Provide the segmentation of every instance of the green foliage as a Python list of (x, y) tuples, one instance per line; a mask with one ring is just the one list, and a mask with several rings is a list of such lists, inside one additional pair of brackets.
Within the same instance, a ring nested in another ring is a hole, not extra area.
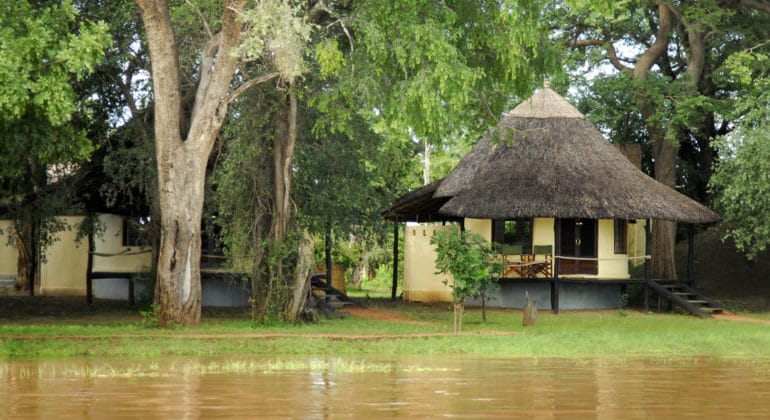
[(512, 93), (525, 93), (541, 80), (543, 72), (555, 70), (558, 66), (543, 22), (540, 2), (486, 0), (482, 2), (465, 0), (432, 2), (404, 0), (375, 0), (355, 4), (349, 18), (356, 45), (348, 50), (348, 66), (340, 73), (336, 87), (316, 99), (319, 109), (333, 120), (328, 124), (336, 126), (334, 118), (345, 119), (349, 114), (335, 112), (335, 108), (343, 104), (383, 123), (385, 129), (406, 134), (409, 130), (418, 138), (430, 140), (434, 144), (444, 141), (449, 134), (465, 128), (475, 132), (491, 124), (508, 105)]
[(326, 78), (338, 75), (344, 67), (345, 63), (345, 58), (336, 39), (327, 39), (317, 43), (315, 51), (315, 57), (319, 65), (319, 71), (322, 78)]
[[(75, 124), (68, 124), (76, 114), (80, 120), (88, 120), (87, 102), (80, 99), (75, 87), (99, 63), (110, 40), (105, 23), (79, 20), (77, 11), (71, 1), (51, 2), (49, 6), (33, 5), (27, 1), (13, 1), (0, 4), (0, 143), (3, 149), (0, 160), (0, 203), (20, 203), (34, 190), (40, 189), (49, 182), (46, 170), (49, 166), (84, 162), (95, 148), (82, 129)], [(31, 213), (33, 209), (28, 208), (22, 213)]]
[(770, 220), (767, 216), (770, 212), (770, 78), (769, 45), (765, 43), (754, 50), (741, 51), (731, 56), (725, 63), (725, 77), (740, 86), (743, 94), (738, 100), (733, 113), (742, 117), (738, 120), (738, 128), (733, 133), (716, 139), (714, 144), (721, 157), (714, 170), (710, 185), (713, 193), (717, 195), (716, 203), (724, 218), (725, 238), (732, 238), (740, 251), (744, 252), (749, 259), (753, 259), (770, 244)]
[(770, 212), (770, 123), (766, 123), (753, 128), (742, 129), (727, 138), (718, 139), (716, 143), (723, 157), (717, 166), (711, 180), (712, 189), (718, 193), (717, 204), (724, 218), (724, 224), (727, 231), (726, 238), (732, 238), (740, 251), (744, 252), (749, 259), (753, 259), (770, 244), (770, 221), (767, 216)]
[(35, 7), (26, 1), (4, 2), (0, 9), (0, 112), (4, 121), (13, 122), (31, 114), (43, 119), (52, 126), (62, 126), (76, 110), (75, 95), (69, 76), (79, 79), (92, 70), (103, 56), (105, 47), (110, 40), (105, 22), (83, 22), (73, 27), (77, 12), (70, 1), (46, 7)]
[(491, 288), (495, 279), (499, 278), (503, 266), (498, 254), (493, 245), (485, 240), (480, 234), (468, 231), (443, 230), (435, 233), (430, 242), (436, 247), (437, 254), (436, 267), (440, 273), (451, 274), (453, 278), (451, 283), (453, 299), (456, 303), (463, 303), (467, 298), (480, 297)]
[(293, 80), (306, 72), (307, 68), (304, 57), (312, 28), (305, 20), (299, 7), (293, 7), (289, 2), (282, 0), (263, 0), (254, 2), (248, 6), (241, 16), (247, 26), (240, 49), (245, 58), (254, 58), (267, 57), (286, 80)]

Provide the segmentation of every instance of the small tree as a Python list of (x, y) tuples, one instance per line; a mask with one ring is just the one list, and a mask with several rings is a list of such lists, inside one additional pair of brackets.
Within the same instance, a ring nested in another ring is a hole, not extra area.
[[(485, 240), (480, 234), (466, 231), (445, 230), (437, 232), (431, 239), (431, 244), (436, 246), (437, 253), (436, 266), (440, 273), (451, 274), (453, 278), (451, 285), (452, 290), (454, 313), (454, 333), (462, 331), (462, 319), (465, 299), (469, 298), (480, 297), (483, 303), (497, 284), (493, 281), (500, 277), (502, 269), (502, 263), (493, 245)], [(485, 308), (483, 304), (483, 318), (486, 322)], [(449, 284), (449, 280), (444, 283)]]

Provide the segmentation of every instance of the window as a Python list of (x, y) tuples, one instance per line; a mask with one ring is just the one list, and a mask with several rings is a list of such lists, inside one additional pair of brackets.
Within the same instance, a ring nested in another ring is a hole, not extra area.
[(532, 233), (533, 221), (529, 218), (517, 218), (519, 219), (499, 220), (493, 220), (492, 226), (493, 232), (492, 238), (493, 242), (504, 245), (516, 245), (521, 246), (521, 249), (528, 253), (532, 246)]
[(627, 221), (620, 219), (614, 219), (614, 250), (615, 254), (627, 254)]
[(147, 233), (147, 228), (149, 225), (149, 217), (125, 217), (123, 223), (123, 246), (134, 247), (148, 246)]

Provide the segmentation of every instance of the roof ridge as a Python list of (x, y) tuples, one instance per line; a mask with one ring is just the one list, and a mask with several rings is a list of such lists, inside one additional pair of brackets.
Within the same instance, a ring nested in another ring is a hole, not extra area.
[(547, 83), (544, 87), (538, 90), (529, 98), (518, 105), (506, 114), (506, 117), (545, 118), (587, 118), (568, 101), (552, 89), (551, 89)]

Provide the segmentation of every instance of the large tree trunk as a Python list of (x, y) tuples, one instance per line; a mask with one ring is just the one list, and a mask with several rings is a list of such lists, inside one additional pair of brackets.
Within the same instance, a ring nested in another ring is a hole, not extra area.
[(272, 239), (281, 243), (285, 240), (291, 215), (291, 186), (292, 176), (291, 167), (293, 160), (297, 136), (297, 98), (293, 86), (290, 86), (288, 110), (280, 109), (277, 114), (276, 125), (278, 129), (274, 147), (274, 194), (272, 222)]
[[(652, 249), (651, 274), (653, 278), (676, 280), (676, 265), (674, 252), (676, 235), (676, 222), (655, 220), (652, 225)], [(663, 138), (657, 138), (653, 143), (655, 163), (655, 179), (673, 189), (676, 189), (676, 169), (677, 147), (669, 141)]]
[(175, 323), (186, 325), (196, 325), (200, 323), (201, 303), (200, 260), (201, 252), (201, 227), (205, 173), (205, 162), (201, 165), (197, 160), (195, 155), (188, 156), (183, 146), (169, 162), (158, 163), (161, 176), (161, 239), (159, 251), (155, 301), (160, 307), (159, 321), (162, 326)]
[(313, 244), (312, 237), (306, 233), (300, 242), (298, 260), (295, 269), (293, 283), (291, 288), (292, 295), (287, 305), (285, 317), (287, 321), (294, 321), (299, 319), (310, 292), (311, 285), (309, 280), (310, 272), (314, 269)]
[(212, 38), (202, 51), (199, 81), (186, 137), (182, 135), (188, 125), (184, 123), (178, 51), (166, 1), (146, 0), (135, 0), (140, 10), (146, 31), (152, 67), (154, 118), (161, 224), (161, 243), (159, 253), (155, 301), (158, 305), (158, 316), (161, 326), (176, 324), (191, 326), (199, 324), (201, 305), (200, 262), (200, 236), (206, 165), (217, 135), (227, 113), (231, 78), (237, 58), (232, 54), (233, 48), (239, 44), (243, 24), (237, 17), (246, 0), (232, 0), (223, 5), (221, 33)]
[[(652, 237), (653, 245), (652, 250), (651, 273), (654, 278), (669, 279), (676, 280), (676, 272), (675, 249), (677, 224), (675, 222), (656, 220), (652, 226)], [(688, 95), (695, 96), (699, 94), (698, 85), (702, 77), (706, 57), (706, 53), (704, 41), (706, 36), (701, 22), (683, 19), (681, 23), (685, 29), (688, 42), (687, 57), (687, 66), (685, 84)], [(676, 189), (677, 173), (677, 158), (679, 145), (665, 139), (659, 130), (652, 140), (655, 163), (655, 179), (670, 188)], [(675, 132), (680, 131), (680, 126), (674, 125), (668, 128)], [(670, 11), (667, 6), (666, 10)]]
[(14, 289), (28, 292), (34, 283), (32, 276), (35, 271), (31, 268), (34, 263), (33, 259), (33, 231), (31, 223), (20, 223), (13, 227), (12, 233), (13, 243), (17, 251), (17, 273), (15, 278)]
[[(656, 105), (645, 90), (637, 93), (636, 99), (649, 134), (649, 139), (652, 144), (655, 164), (655, 176), (658, 181), (675, 189), (676, 177), (676, 147), (666, 139), (663, 130), (655, 119)], [(657, 278), (676, 278), (674, 252), (676, 224), (671, 222), (656, 220), (652, 227), (652, 275)], [(652, 67), (666, 52), (669, 42), (670, 31), (673, 27), (673, 14), (671, 9), (663, 4), (658, 4), (659, 23), (656, 33), (655, 42), (641, 55), (631, 73), (632, 77), (639, 80), (646, 79), (647, 75)]]

